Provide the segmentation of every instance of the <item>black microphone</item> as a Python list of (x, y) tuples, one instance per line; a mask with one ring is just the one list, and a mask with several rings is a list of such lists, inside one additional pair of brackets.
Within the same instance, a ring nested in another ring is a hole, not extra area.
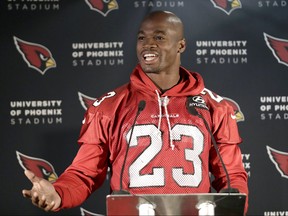
[(138, 107), (136, 115), (134, 119), (131, 129), (132, 127), (131, 132), (128, 143), (125, 154), (123, 165), (121, 170), (120, 179), (120, 190), (118, 191), (113, 191), (112, 195), (113, 194), (121, 195), (121, 194), (125, 195), (126, 194), (130, 194), (129, 192), (122, 189), (122, 180), (125, 166), (128, 153), (130, 144), (134, 129), (136, 121), (139, 115), (144, 109), (146, 105), (146, 102), (143, 100), (142, 100), (138, 103)]
[(222, 193), (239, 193), (239, 190), (236, 188), (231, 188), (230, 178), (224, 162), (223, 161), (222, 157), (219, 151), (219, 149), (216, 143), (216, 141), (208, 124), (205, 118), (201, 115), (198, 112), (194, 106), (195, 105), (190, 105), (190, 101), (191, 103), (195, 103), (190, 96), (189, 98), (188, 96), (186, 107), (187, 105), (187, 111), (188, 109), (189, 113), (202, 119), (205, 125), (205, 126), (211, 137), (212, 142), (218, 156), (220, 160), (224, 170), (227, 180), (227, 185), (228, 185), (226, 189), (223, 189), (219, 192)]

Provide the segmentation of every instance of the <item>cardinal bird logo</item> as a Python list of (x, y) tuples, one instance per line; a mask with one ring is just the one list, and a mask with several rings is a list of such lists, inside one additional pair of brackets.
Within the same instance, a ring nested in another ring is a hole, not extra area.
[(235, 118), (237, 122), (244, 121), (245, 119), (244, 115), (240, 108), (240, 107), (236, 101), (232, 100), (232, 99), (227, 97), (223, 97), (223, 99), (229, 103), (233, 108), (234, 112), (234, 114), (235, 115), (231, 116), (234, 120)]
[(264, 32), (264, 37), (267, 45), (272, 52), (274, 56), (275, 56), (279, 63), (283, 64), (287, 66), (288, 66), (288, 40), (281, 39), (279, 38), (273, 37), (265, 33)]
[(234, 10), (242, 8), (242, 5), (240, 0), (209, 0), (213, 3), (214, 7), (219, 9), (223, 11), (228, 15), (230, 15)]
[(85, 209), (81, 207), (80, 206), (81, 216), (100, 216), (100, 214), (98, 214), (88, 211)]
[(29, 67), (34, 69), (41, 73), (43, 76), (47, 70), (51, 68), (56, 67), (56, 63), (52, 56), (51, 52), (45, 47), (39, 44), (28, 42), (20, 39), (14, 36), (14, 42), (16, 46), (17, 49), (22, 56), (25, 62), (27, 63)]
[(267, 151), (269, 156), (271, 160), (274, 164), (275, 165), (277, 170), (278, 170), (282, 177), (287, 178), (288, 178), (288, 152), (282, 152), (274, 149), (268, 146), (265, 147), (267, 147)]
[(28, 156), (16, 151), (17, 158), (19, 163), (24, 170), (29, 170), (33, 172), (36, 176), (43, 178), (51, 182), (54, 182), (58, 177), (53, 167), (48, 161), (38, 158)]
[(116, 0), (85, 0), (86, 2), (89, 6), (91, 10), (94, 10), (98, 12), (104, 16), (108, 16), (106, 15), (113, 10), (119, 9), (118, 8), (118, 4)]
[(93, 104), (93, 103), (96, 99), (97, 98), (93, 98), (86, 95), (80, 92), (78, 92), (78, 97), (82, 106), (86, 111), (88, 107)]

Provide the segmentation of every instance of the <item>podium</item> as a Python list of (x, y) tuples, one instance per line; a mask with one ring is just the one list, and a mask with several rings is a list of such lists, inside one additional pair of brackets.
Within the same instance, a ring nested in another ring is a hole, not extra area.
[(127, 216), (132, 215), (141, 215), (145, 216), (152, 215), (171, 215), (175, 216), (186, 215), (232, 215), (244, 215), (244, 211), (246, 196), (246, 194), (238, 193), (202, 193), (197, 194), (181, 194), (149, 195), (145, 194), (141, 195), (132, 195), (128, 194), (114, 195), (107, 195), (106, 200), (107, 216), (123, 215)]

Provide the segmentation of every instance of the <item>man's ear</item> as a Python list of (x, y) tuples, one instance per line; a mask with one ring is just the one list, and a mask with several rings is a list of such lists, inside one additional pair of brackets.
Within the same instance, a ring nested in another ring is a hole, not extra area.
[(186, 41), (184, 38), (179, 41), (179, 46), (178, 53), (183, 53), (185, 51), (186, 47)]

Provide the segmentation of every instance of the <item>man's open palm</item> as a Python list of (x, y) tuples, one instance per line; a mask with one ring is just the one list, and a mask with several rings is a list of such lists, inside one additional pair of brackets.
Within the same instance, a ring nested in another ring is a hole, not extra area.
[(32, 185), (32, 186), (31, 190), (26, 190), (25, 188), (22, 192), (24, 197), (31, 199), (32, 203), (36, 206), (46, 211), (51, 211), (55, 210), (59, 207), (61, 203), (61, 199), (60, 197), (54, 188), (54, 186), (48, 181), (42, 178), (37, 177), (34, 173), (28, 170), (25, 170), (25, 174), (27, 178), (31, 181)]

